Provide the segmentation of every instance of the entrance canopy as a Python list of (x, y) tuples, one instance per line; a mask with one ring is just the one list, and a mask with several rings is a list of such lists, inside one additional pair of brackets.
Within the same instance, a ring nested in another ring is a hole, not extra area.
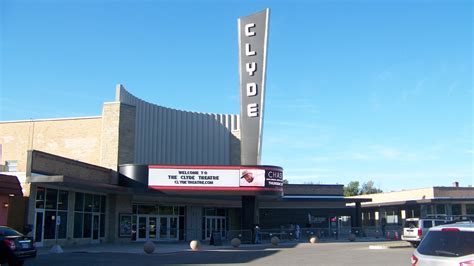
[(167, 194), (180, 195), (218, 195), (237, 196), (235, 195), (274, 196), (281, 197), (283, 192), (283, 168), (275, 166), (217, 166), (165, 165), (121, 165), (119, 170), (122, 175), (137, 182), (144, 184), (150, 189), (157, 190)]

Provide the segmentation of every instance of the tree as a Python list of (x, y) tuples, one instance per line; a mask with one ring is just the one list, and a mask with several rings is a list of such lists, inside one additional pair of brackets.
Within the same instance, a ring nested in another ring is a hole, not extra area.
[(349, 196), (354, 196), (359, 195), (360, 192), (359, 187), (359, 182), (357, 181), (352, 181), (346, 186), (344, 186), (344, 196), (348, 197)]
[(382, 190), (374, 187), (374, 182), (371, 180), (363, 184), (360, 193), (362, 195), (371, 194), (380, 193), (384, 192)]
[(289, 184), (289, 181), (287, 179), (283, 179), (283, 184)]

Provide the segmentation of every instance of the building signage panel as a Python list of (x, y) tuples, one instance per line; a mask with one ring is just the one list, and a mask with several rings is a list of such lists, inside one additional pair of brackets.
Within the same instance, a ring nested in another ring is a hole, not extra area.
[(238, 177), (239, 173), (239, 169), (194, 169), (190, 168), (172, 169), (161, 169), (151, 168), (149, 174), (149, 186), (195, 186), (218, 187), (239, 187), (239, 181)]
[(269, 8), (263, 11), (249, 16), (239, 18), (238, 22), (239, 36), (239, 63), (241, 106), (240, 116), (241, 122), (241, 164), (246, 165), (259, 165), (261, 156), (261, 144), (263, 125), (264, 97), (266, 69), (266, 58), (267, 48), (268, 30)]
[(268, 190), (281, 191), (283, 184), (283, 173), (281, 168), (270, 166), (256, 166), (252, 167), (246, 166), (163, 166), (149, 165), (148, 184), (150, 188), (162, 190), (185, 190), (190, 189), (213, 190)]

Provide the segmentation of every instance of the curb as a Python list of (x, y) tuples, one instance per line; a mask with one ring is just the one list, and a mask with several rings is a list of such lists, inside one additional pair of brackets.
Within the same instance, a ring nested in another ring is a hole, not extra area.
[(377, 250), (384, 249), (389, 249), (389, 247), (387, 246), (371, 245), (370, 244), (369, 249)]
[(383, 249), (389, 249), (404, 248), (408, 248), (412, 246), (408, 245), (370, 245), (369, 248), (370, 249), (378, 250)]

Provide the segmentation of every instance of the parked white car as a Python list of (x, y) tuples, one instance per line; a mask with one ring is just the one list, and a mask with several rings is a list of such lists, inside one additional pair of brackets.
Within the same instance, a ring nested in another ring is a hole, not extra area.
[(407, 241), (411, 243), (413, 247), (417, 247), (418, 245), (431, 227), (441, 225), (446, 223), (446, 220), (440, 219), (412, 218), (408, 218), (405, 222), (403, 230), (403, 233), (401, 237), (402, 240)]
[(474, 265), (474, 223), (470, 222), (460, 222), (456, 223), (443, 225), (431, 228), (418, 247), (414, 252), (411, 259), (412, 266), (421, 266), (428, 265), (432, 266), (453, 265), (465, 266)]

